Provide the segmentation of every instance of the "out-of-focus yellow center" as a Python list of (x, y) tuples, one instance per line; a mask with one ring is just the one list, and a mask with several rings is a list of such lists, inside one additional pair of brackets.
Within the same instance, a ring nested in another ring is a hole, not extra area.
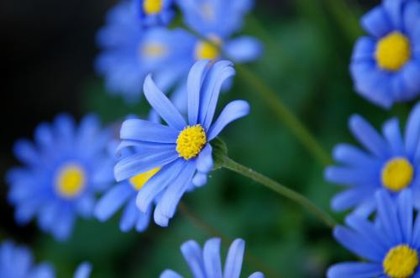
[(143, 187), (145, 183), (151, 179), (160, 169), (160, 167), (156, 167), (148, 171), (137, 175), (129, 179), (129, 181), (133, 188), (137, 191), (138, 191)]
[(143, 3), (143, 8), (144, 12), (148, 15), (153, 15), (159, 13), (160, 13), (163, 8), (163, 0), (144, 0)]
[(86, 181), (85, 173), (82, 167), (76, 164), (68, 164), (60, 169), (56, 177), (55, 186), (56, 184), (56, 190), (59, 195), (65, 198), (73, 198), (77, 196), (82, 192), (85, 187)]
[(196, 60), (213, 60), (219, 57), (220, 53), (219, 48), (221, 44), (221, 40), (220, 39), (215, 37), (211, 37), (208, 41), (199, 41), (197, 44), (195, 48), (195, 56)]
[(398, 32), (394, 32), (389, 34), (383, 38), (377, 43), (375, 55), (376, 60), (379, 67), (386, 70), (392, 71), (396, 71), (405, 65), (410, 58), (411, 54), (410, 43), (407, 37), (402, 34)]
[(166, 46), (158, 43), (148, 43), (150, 44), (142, 45), (140, 49), (142, 55), (145, 56), (152, 58), (158, 58), (163, 56), (167, 53), (167, 49)]
[(188, 126), (181, 131), (178, 136), (176, 143), (177, 144), (176, 149), (180, 157), (184, 158), (186, 160), (196, 157), (201, 151), (207, 141), (206, 134), (202, 126), (198, 124), (193, 126)]
[(415, 270), (419, 263), (419, 259), (416, 250), (412, 249), (407, 245), (399, 245), (389, 250), (384, 260), (383, 261), (383, 265), (384, 271), (389, 277), (396, 278), (406, 278), (410, 277), (414, 274)]
[(399, 191), (407, 187), (411, 183), (413, 178), (414, 172), (413, 168), (411, 164), (407, 159), (399, 157), (400, 158), (395, 158), (388, 161), (382, 169), (381, 178), (383, 186), (390, 190), (395, 191)]

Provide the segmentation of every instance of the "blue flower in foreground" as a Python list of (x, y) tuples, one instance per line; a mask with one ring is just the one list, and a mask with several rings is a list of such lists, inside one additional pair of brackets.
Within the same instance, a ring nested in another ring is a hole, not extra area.
[(173, 0), (136, 0), (137, 9), (139, 13), (142, 20), (142, 23), (146, 26), (160, 25), (164, 25), (168, 24), (173, 17), (174, 13), (172, 9)]
[(12, 241), (4, 241), (0, 246), (0, 277), (5, 278), (51, 278), (55, 277), (54, 270), (49, 264), (43, 263), (38, 265), (34, 265), (33, 258), (30, 250), (25, 247), (15, 245)]
[(376, 193), (376, 199), (378, 203), (378, 215), (374, 224), (367, 219), (356, 215), (352, 215), (346, 218), (346, 223), (350, 228), (338, 226), (334, 230), (334, 235), (337, 241), (349, 250), (365, 260), (364, 262), (346, 262), (333, 265), (328, 271), (328, 278), (349, 278), (357, 277), (361, 278), (380, 277), (401, 278), (420, 277), (419, 265), (420, 239), (420, 219), (418, 215), (414, 222), (412, 196), (411, 191), (408, 190), (401, 193), (395, 201), (388, 192), (383, 191)]
[(142, 27), (139, 23), (139, 19), (133, 11), (131, 4), (123, 1), (113, 8), (109, 13), (107, 17), (107, 24), (98, 32), (97, 39), (99, 45), (102, 50), (96, 61), (96, 66), (97, 72), (105, 77), (107, 90), (111, 93), (124, 96), (127, 101), (138, 101), (141, 94), (142, 85), (147, 74), (153, 73), (157, 83), (161, 87), (166, 90), (173, 86), (177, 81), (191, 65), (187, 65), (178, 57), (184, 57), (190, 53), (191, 38), (189, 34), (182, 30), (177, 29), (173, 30), (158, 27), (149, 29)]
[(77, 214), (83, 217), (90, 217), (96, 201), (96, 194), (103, 191), (113, 181), (112, 170), (113, 162), (107, 151), (107, 145), (112, 136), (110, 130), (102, 130), (97, 118), (93, 116), (87, 116), (81, 121), (80, 126), (76, 127), (73, 119), (66, 115), (57, 116), (52, 126), (45, 123), (39, 125), (35, 132), (35, 144), (25, 140), (17, 142), (14, 150), (17, 157), (24, 165), (11, 170), (8, 174), (7, 179), (10, 186), (9, 200), (16, 208), (15, 216), (18, 223), (25, 224), (33, 218), (38, 216), (38, 223), (41, 229), (54, 235), (57, 239), (62, 240), (70, 237)]
[(367, 152), (351, 145), (341, 144), (334, 148), (333, 157), (342, 165), (329, 167), (326, 171), (326, 179), (337, 184), (345, 185), (348, 189), (334, 197), (331, 204), (334, 210), (340, 211), (355, 207), (357, 208), (355, 212), (362, 215), (368, 215), (375, 210), (376, 204), (374, 197), (376, 191), (387, 191), (395, 195), (407, 188), (411, 188), (415, 197), (415, 207), (420, 209), (420, 154), (419, 150), (420, 136), (420, 104), (417, 104), (410, 115), (405, 129), (404, 140), (401, 134), (398, 120), (394, 118), (386, 122), (383, 127), (383, 137), (375, 131), (372, 126), (359, 116), (353, 116), (350, 120), (350, 129), (359, 142), (366, 148)]
[(144, 92), (147, 100), (160, 116), (168, 125), (163, 125), (139, 119), (130, 119), (125, 121), (122, 126), (120, 136), (122, 140), (120, 149), (136, 147), (136, 153), (123, 158), (118, 162), (114, 169), (115, 177), (119, 181), (156, 169), (157, 173), (138, 191), (137, 204), (141, 211), (146, 212), (150, 205), (160, 196), (154, 211), (154, 218), (156, 223), (162, 226), (167, 226), (169, 219), (173, 217), (178, 203), (185, 191), (191, 188), (192, 183), (199, 187), (207, 182), (207, 173), (213, 169), (212, 146), (208, 143), (217, 136), (228, 123), (249, 114), (249, 106), (247, 102), (241, 100), (233, 101), (225, 107), (216, 121), (212, 124), (221, 87), (224, 81), (235, 73), (231, 62), (225, 61), (216, 62), (211, 69), (209, 61), (200, 61), (193, 66), (190, 72), (187, 85), (188, 103), (188, 120), (184, 119), (176, 108), (156, 86), (149, 75), (144, 83)]
[(396, 102), (411, 100), (420, 95), (420, 49), (420, 2), (416, 0), (383, 0), (382, 4), (372, 10), (362, 18), (362, 24), (370, 36), (361, 37), (355, 45), (351, 65), (351, 72), (355, 83), (356, 91), (372, 102), (388, 109)]
[[(192, 240), (185, 242), (181, 247), (181, 251), (185, 259), (189, 266), (194, 278), (238, 278), (240, 277), (245, 246), (245, 242), (241, 239), (234, 240), (229, 249), (223, 271), (222, 269), (222, 264), (220, 256), (220, 250), (221, 240), (217, 238), (208, 239), (202, 251), (197, 242)], [(183, 277), (171, 270), (166, 270), (161, 274), (160, 278), (181, 278)], [(248, 278), (264, 278), (263, 274), (259, 272), (255, 272)]]

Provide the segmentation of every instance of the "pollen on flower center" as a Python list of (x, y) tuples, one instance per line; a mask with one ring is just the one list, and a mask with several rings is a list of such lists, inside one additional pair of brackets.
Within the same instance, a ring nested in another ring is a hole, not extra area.
[(419, 263), (419, 259), (416, 250), (412, 249), (407, 245), (399, 245), (389, 250), (383, 261), (383, 265), (384, 271), (389, 277), (396, 278), (404, 278), (411, 277)]
[(220, 46), (221, 42), (222, 41), (218, 38), (216, 37), (212, 37), (211, 36), (210, 41), (199, 41), (196, 46), (195, 49), (195, 56), (196, 60), (213, 60), (219, 57), (220, 53), (218, 46)]
[(193, 126), (188, 126), (180, 132), (176, 141), (176, 150), (180, 156), (186, 160), (196, 157), (201, 151), (207, 141), (206, 133), (201, 125), (198, 124)]
[(157, 167), (143, 173), (141, 173), (129, 179), (129, 181), (133, 188), (137, 191), (139, 191), (144, 185), (147, 182), (160, 170), (160, 167)]
[(398, 32), (393, 32), (383, 38), (377, 43), (375, 55), (376, 60), (379, 67), (386, 70), (392, 71), (396, 71), (406, 64), (410, 58), (411, 54), (410, 43), (407, 37), (402, 34)]
[(61, 168), (58, 173), (56, 177), (55, 184), (57, 193), (62, 197), (67, 198), (73, 198), (80, 194), (85, 187), (86, 181), (85, 172), (82, 167), (76, 164), (68, 164)]
[(148, 57), (156, 58), (164, 56), (167, 52), (167, 48), (163, 45), (158, 43), (148, 43), (150, 44), (142, 45), (140, 48), (140, 54)]
[(143, 3), (143, 8), (144, 12), (148, 15), (153, 15), (158, 13), (161, 12), (161, 11), (163, 7), (163, 0), (144, 0)]
[(383, 186), (390, 190), (395, 191), (399, 191), (407, 187), (411, 182), (413, 178), (414, 172), (413, 168), (410, 162), (406, 158), (398, 157), (400, 158), (395, 158), (388, 161), (382, 169), (381, 177)]

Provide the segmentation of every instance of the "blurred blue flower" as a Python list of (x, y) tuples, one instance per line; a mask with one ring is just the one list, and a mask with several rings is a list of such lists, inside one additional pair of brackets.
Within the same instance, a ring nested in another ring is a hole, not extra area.
[[(222, 264), (220, 256), (220, 250), (221, 240), (218, 238), (213, 238), (206, 241), (206, 242), (202, 251), (197, 242), (192, 240), (185, 242), (181, 247), (181, 251), (192, 273), (194, 278), (203, 278), (207, 277), (216, 278), (239, 278), (241, 273), (245, 244), (244, 240), (238, 239), (234, 240), (229, 249), (224, 267), (222, 271)], [(184, 277), (171, 270), (166, 270), (161, 274), (160, 278), (181, 278)], [(259, 272), (255, 272), (248, 278), (264, 278), (263, 274)]]
[(394, 195), (407, 188), (411, 188), (415, 197), (415, 207), (420, 209), (420, 172), (420, 104), (417, 104), (410, 115), (405, 129), (404, 140), (402, 137), (398, 120), (394, 118), (386, 122), (383, 127), (383, 137), (375, 131), (373, 127), (362, 118), (356, 115), (351, 118), (349, 123), (351, 131), (361, 144), (366, 148), (367, 152), (351, 145), (341, 144), (335, 147), (333, 154), (335, 160), (342, 165), (328, 167), (325, 174), (328, 181), (347, 186), (346, 190), (335, 196), (332, 201), (332, 209), (340, 211), (356, 207), (355, 214), (368, 215), (377, 208), (374, 197), (375, 191), (388, 191)]
[(38, 265), (34, 265), (33, 257), (29, 249), (25, 247), (15, 245), (12, 241), (4, 241), (0, 246), (0, 277), (5, 278), (51, 278), (55, 277), (54, 270), (51, 265), (46, 263), (42, 263)]
[(376, 200), (378, 204), (378, 212), (376, 221), (372, 222), (365, 218), (356, 215), (352, 215), (346, 218), (346, 223), (350, 228), (339, 226), (334, 229), (334, 235), (337, 241), (342, 245), (364, 260), (363, 262), (349, 262), (339, 263), (330, 267), (327, 276), (329, 278), (361, 277), (389, 277), (393, 278), (398, 277), (419, 277), (420, 225), (420, 219), (418, 215), (414, 220), (413, 209), (412, 195), (410, 190), (406, 190), (400, 194), (396, 200), (386, 191), (377, 192), (376, 196)]
[(91, 264), (87, 262), (84, 262), (80, 264), (76, 270), (74, 276), (74, 278), (89, 278), (92, 270), (92, 268)]
[(39, 125), (35, 132), (35, 144), (23, 139), (15, 144), (14, 152), (18, 159), (22, 162), (23, 166), (9, 171), (7, 178), (10, 187), (9, 200), (16, 208), (15, 214), (17, 222), (23, 224), (29, 222), (33, 217), (38, 217), (38, 224), (42, 230), (53, 234), (59, 241), (70, 237), (77, 214), (83, 217), (90, 217), (96, 201), (96, 194), (103, 191), (113, 180), (112, 171), (113, 162), (106, 150), (111, 136), (110, 130), (102, 130), (98, 119), (93, 116), (86, 116), (77, 128), (72, 118), (66, 115), (57, 116), (52, 126), (45, 123)]
[(185, 63), (181, 62), (179, 57), (185, 57), (190, 50), (191, 39), (189, 34), (179, 29), (169, 30), (162, 27), (150, 28), (143, 28), (139, 23), (140, 21), (133, 10), (132, 5), (128, 2), (122, 2), (117, 5), (109, 12), (106, 26), (99, 30), (97, 37), (97, 41), (102, 51), (97, 58), (96, 63), (97, 72), (105, 77), (107, 90), (113, 94), (121, 94), (128, 101), (138, 101), (141, 94), (141, 89), (145, 76), (150, 73), (154, 74), (157, 84), (163, 89), (168, 90), (180, 77), (188, 68)]
[(389, 108), (396, 102), (412, 100), (420, 94), (420, 52), (420, 2), (416, 0), (383, 0), (383, 3), (366, 14), (361, 21), (363, 26), (370, 36), (366, 36), (359, 39), (355, 46), (350, 67), (357, 92), (372, 102), (382, 107)]
[(120, 136), (122, 140), (120, 149), (135, 147), (137, 152), (121, 159), (114, 168), (116, 180), (120, 181), (154, 169), (159, 168), (158, 172), (139, 190), (137, 198), (137, 206), (145, 213), (149, 207), (151, 203), (155, 201), (158, 195), (161, 195), (154, 211), (154, 221), (161, 226), (167, 226), (169, 219), (173, 217), (178, 203), (185, 192), (192, 187), (192, 183), (197, 186), (204, 185), (207, 181), (207, 174), (213, 167), (212, 149), (209, 142), (217, 136), (228, 123), (249, 114), (249, 104), (241, 100), (233, 101), (225, 107), (216, 121), (212, 124), (221, 87), (224, 81), (235, 73), (231, 62), (223, 61), (215, 63), (212, 68), (208, 61), (200, 61), (193, 66), (189, 74), (187, 87), (188, 101), (188, 121), (186, 121), (180, 113), (164, 94), (157, 88), (150, 76), (145, 79), (144, 92), (148, 101), (168, 126), (138, 119), (130, 119), (125, 121), (122, 126)]
[(172, 7), (174, 0), (135, 0), (136, 8), (140, 15), (142, 24), (146, 26), (167, 25), (173, 17), (174, 13)]

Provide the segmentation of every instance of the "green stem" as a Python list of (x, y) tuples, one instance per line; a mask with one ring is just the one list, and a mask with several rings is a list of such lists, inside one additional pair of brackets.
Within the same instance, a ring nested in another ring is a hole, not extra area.
[(329, 215), (308, 199), (302, 195), (271, 179), (257, 172), (238, 163), (226, 156), (225, 156), (222, 163), (222, 167), (226, 168), (241, 175), (249, 178), (258, 183), (291, 200), (295, 202), (306, 209), (320, 220), (330, 228), (334, 228), (336, 224), (334, 219)]
[(276, 93), (261, 80), (258, 76), (254, 74), (244, 66), (240, 65), (236, 65), (239, 76), (253, 88), (252, 91), (260, 96), (266, 104), (286, 126), (307, 150), (324, 166), (331, 164), (331, 159), (329, 155), (322, 147), (311, 133), (287, 107), (279, 98)]

